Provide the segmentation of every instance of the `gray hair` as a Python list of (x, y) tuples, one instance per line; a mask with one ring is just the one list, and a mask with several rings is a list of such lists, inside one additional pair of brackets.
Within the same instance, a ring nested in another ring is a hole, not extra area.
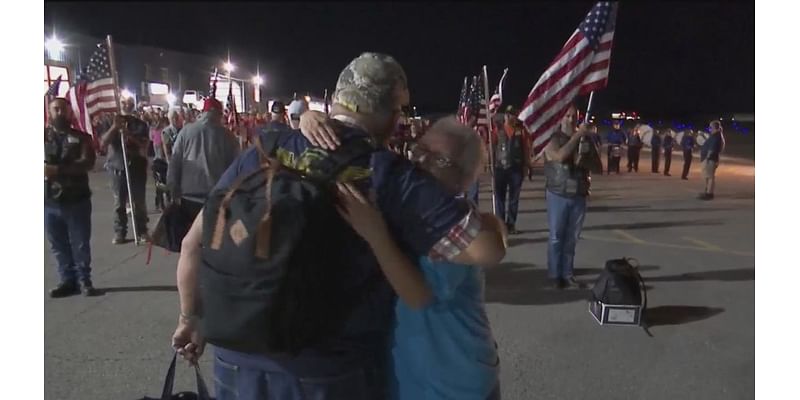
[(376, 53), (363, 53), (348, 64), (341, 73), (338, 79), (335, 92), (333, 98), (333, 102), (341, 105), (352, 112), (362, 114), (380, 114), (393, 112), (395, 96), (398, 85), (403, 89), (407, 89), (407, 77), (402, 67), (392, 56)]
[(453, 116), (439, 119), (425, 134), (420, 141), (424, 153), (426, 143), (436, 138), (442, 140), (445, 144), (446, 149), (445, 154), (438, 154), (433, 157), (422, 156), (418, 161), (424, 169), (428, 170), (440, 179), (446, 180), (448, 185), (461, 185), (467, 181), (475, 178), (474, 174), (480, 167), (483, 161), (482, 143), (478, 134), (471, 128), (461, 123)]
[(173, 118), (178, 118), (179, 116), (179, 109), (175, 108), (170, 108), (167, 115), (168, 120), (172, 121)]

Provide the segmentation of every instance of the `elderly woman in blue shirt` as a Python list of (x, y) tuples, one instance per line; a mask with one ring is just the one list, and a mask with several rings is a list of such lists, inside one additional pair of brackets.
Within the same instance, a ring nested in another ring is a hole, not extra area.
[[(396, 246), (380, 212), (376, 209), (354, 188), (348, 184), (339, 186), (343, 203), (340, 213), (371, 246), (385, 275), (399, 297), (395, 308), (396, 318), (391, 355), (393, 362), (393, 373), (390, 378), (391, 398), (402, 400), (450, 399), (469, 400), (499, 399), (499, 359), (484, 305), (484, 277), (482, 268), (424, 257), (412, 260), (393, 250)], [(453, 118), (446, 118), (436, 123), (419, 142), (412, 157), (417, 165), (432, 175), (455, 196), (466, 191), (476, 180), (483, 163), (481, 144), (478, 136), (468, 127), (459, 123)], [(491, 214), (482, 214), (483, 223), (492, 226), (506, 237), (502, 222)]]

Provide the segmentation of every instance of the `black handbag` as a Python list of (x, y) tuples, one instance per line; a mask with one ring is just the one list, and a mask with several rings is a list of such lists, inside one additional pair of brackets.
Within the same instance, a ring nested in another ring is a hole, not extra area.
[(151, 242), (154, 246), (163, 248), (172, 252), (180, 252), (182, 240), (188, 232), (193, 221), (189, 220), (179, 205), (173, 202), (166, 207), (158, 221), (151, 237)]
[(173, 357), (166, 376), (161, 396), (157, 398), (144, 397), (139, 400), (213, 400), (209, 393), (206, 385), (201, 375), (198, 364), (194, 366), (196, 376), (197, 388), (197, 393), (191, 392), (181, 392), (173, 395), (173, 389), (175, 374), (177, 355), (177, 353), (173, 353)]

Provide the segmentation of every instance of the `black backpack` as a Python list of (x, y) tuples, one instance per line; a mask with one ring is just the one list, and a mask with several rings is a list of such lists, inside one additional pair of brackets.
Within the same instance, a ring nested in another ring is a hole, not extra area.
[(305, 173), (280, 166), (272, 157), (282, 131), (265, 132), (264, 145), (259, 135), (255, 140), (263, 164), (256, 172), (241, 176), (227, 189), (212, 191), (204, 207), (202, 264), (199, 275), (202, 298), (203, 333), (209, 343), (232, 350), (255, 353), (282, 353), (297, 354), (300, 350), (320, 346), (340, 332), (347, 317), (359, 300), (360, 291), (344, 289), (353, 264), (347, 247), (358, 237), (336, 211), (337, 197), (335, 179), (351, 162), (374, 151), (373, 145), (365, 138), (346, 139), (336, 151), (314, 159)]
[(598, 301), (608, 305), (622, 305), (641, 306), (641, 324), (647, 333), (652, 336), (649, 331), (645, 320), (647, 304), (647, 295), (645, 283), (638, 269), (638, 260), (635, 267), (631, 262), (637, 260), (630, 258), (607, 260), (604, 269), (596, 281), (591, 291), (591, 301)]

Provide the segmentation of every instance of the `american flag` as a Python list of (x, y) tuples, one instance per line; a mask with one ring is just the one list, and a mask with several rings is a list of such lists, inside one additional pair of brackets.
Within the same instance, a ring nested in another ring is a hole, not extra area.
[(489, 111), (493, 117), (500, 108), (502, 104), (504, 83), (508, 72), (508, 68), (506, 68), (498, 84), (498, 86), (495, 92), (490, 99), (489, 104)]
[(227, 122), (232, 129), (238, 128), (239, 117), (237, 111), (236, 112), (235, 100), (232, 89), (233, 87), (232, 81), (229, 78), (229, 92), (227, 98), (227, 103), (226, 107), (228, 114), (228, 118)]
[(45, 124), (49, 123), (49, 103), (58, 96), (60, 86), (62, 82), (62, 77), (60, 74), (59, 76), (48, 89), (44, 97), (44, 106)]
[(107, 112), (118, 112), (118, 107), (114, 82), (110, 65), (108, 47), (107, 43), (101, 42), (90, 58), (85, 71), (79, 73), (75, 85), (69, 90), (68, 97), (74, 115), (78, 122), (80, 129), (90, 134), (94, 135), (91, 122), (94, 116)]
[(518, 118), (522, 121), (527, 130), (532, 133), (534, 150), (537, 154), (546, 146), (559, 124), (560, 120), (576, 96), (604, 88), (607, 84), (618, 2), (598, 2), (586, 16), (533, 88), (528, 97)]
[(474, 100), (473, 107), (475, 107), (475, 112), (477, 116), (477, 127), (488, 127), (487, 111), (486, 106), (486, 96), (484, 91), (484, 87), (483, 76), (479, 75), (476, 79), (476, 83), (474, 87)]
[(468, 109), (469, 103), (469, 92), (468, 77), (465, 77), (463, 83), (462, 89), (460, 95), (457, 116), (460, 122), (465, 123), (467, 122)]
[(62, 77), (60, 74), (58, 77), (49, 88), (45, 95), (50, 101), (58, 96), (60, 86), (62, 82)]
[(212, 80), (211, 79), (209, 98), (216, 98), (216, 94), (218, 77), (218, 70), (215, 68), (214, 74)]

